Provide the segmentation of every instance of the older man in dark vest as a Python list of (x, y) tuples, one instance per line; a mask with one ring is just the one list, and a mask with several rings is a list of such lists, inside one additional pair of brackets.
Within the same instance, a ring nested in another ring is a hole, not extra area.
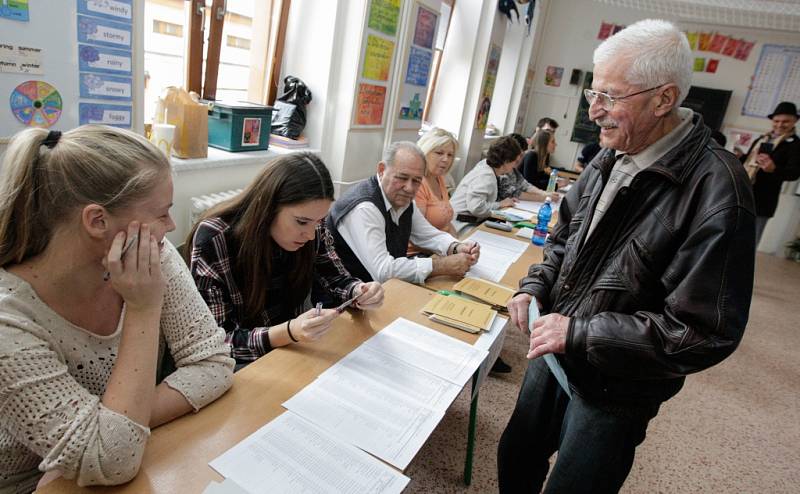
[[(425, 172), (425, 156), (413, 142), (396, 142), (388, 148), (377, 168), (377, 175), (356, 184), (335, 202), (327, 219), (336, 243), (336, 250), (349, 272), (362, 280), (383, 282), (394, 277), (414, 283), (421, 283), (431, 275), (448, 275), (463, 276), (479, 258), (479, 245), (469, 241), (462, 243), (449, 234), (433, 227), (412, 204)], [(439, 256), (408, 258), (406, 252), (409, 241), (423, 249), (435, 253)]]

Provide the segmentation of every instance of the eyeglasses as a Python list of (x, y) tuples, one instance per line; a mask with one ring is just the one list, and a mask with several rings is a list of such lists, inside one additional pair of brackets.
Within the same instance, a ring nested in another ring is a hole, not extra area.
[(589, 89), (584, 89), (584, 95), (588, 103), (591, 105), (597, 100), (599, 105), (603, 110), (610, 111), (616, 102), (622, 100), (662, 87), (667, 84), (662, 84), (657, 86), (642, 90), (625, 96), (617, 97), (613, 97), (606, 93)]

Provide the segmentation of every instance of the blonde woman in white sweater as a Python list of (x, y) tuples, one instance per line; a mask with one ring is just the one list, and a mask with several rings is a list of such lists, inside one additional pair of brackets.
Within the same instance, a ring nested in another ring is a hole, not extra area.
[[(64, 133), (39, 129), (24, 130), (11, 140), (0, 171), (0, 440), (0, 493), (32, 491), (38, 485), (61, 475), (83, 485), (104, 485), (125, 483), (136, 475), (151, 428), (203, 407), (223, 394), (231, 386), (233, 362), (223, 334), (197, 291), (185, 264), (164, 235), (175, 228), (169, 212), (172, 201), (170, 166), (165, 156), (145, 139), (130, 132), (103, 126), (86, 126)], [(174, 362), (173, 371), (156, 385), (168, 362)]]

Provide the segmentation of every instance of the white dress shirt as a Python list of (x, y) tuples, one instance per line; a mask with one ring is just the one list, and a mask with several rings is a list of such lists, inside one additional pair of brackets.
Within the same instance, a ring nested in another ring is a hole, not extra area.
[[(356, 206), (340, 220), (337, 228), (342, 237), (375, 281), (382, 282), (392, 278), (397, 278), (414, 283), (423, 283), (433, 270), (431, 258), (420, 258), (392, 257), (386, 246), (385, 220), (381, 211), (370, 201), (364, 201)], [(446, 255), (450, 245), (458, 240), (449, 234), (433, 227), (416, 208), (413, 208), (410, 242), (423, 249)], [(399, 209), (392, 207), (383, 191), (379, 178), (378, 182), (385, 205), (394, 223), (399, 225), (399, 219), (410, 205)]]

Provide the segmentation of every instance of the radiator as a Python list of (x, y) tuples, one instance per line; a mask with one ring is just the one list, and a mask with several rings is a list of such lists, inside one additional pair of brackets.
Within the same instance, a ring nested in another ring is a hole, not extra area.
[(190, 198), (190, 206), (189, 210), (190, 216), (190, 225), (194, 225), (199, 219), (202, 213), (221, 202), (231, 198), (242, 192), (243, 189), (235, 189), (226, 191), (198, 196)]

